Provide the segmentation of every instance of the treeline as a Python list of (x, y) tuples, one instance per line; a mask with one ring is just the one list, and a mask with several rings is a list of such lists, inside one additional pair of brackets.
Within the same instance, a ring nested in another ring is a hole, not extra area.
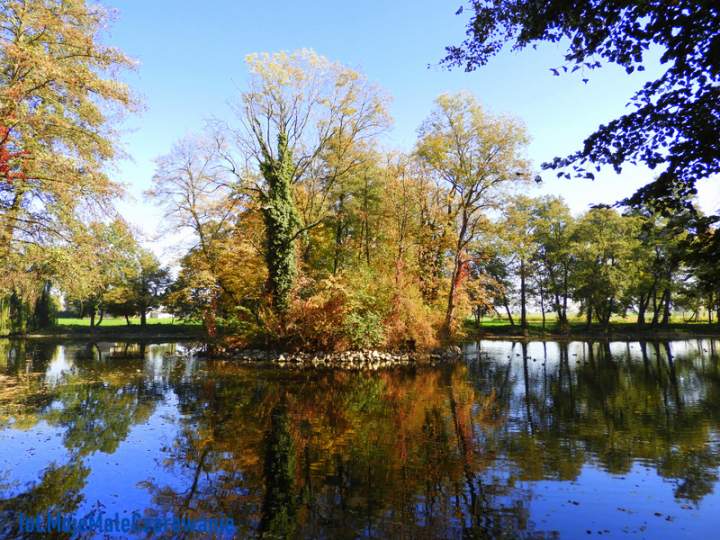
[[(719, 274), (715, 259), (704, 254), (717, 239), (716, 231), (707, 226), (706, 219), (689, 210), (668, 218), (648, 210), (630, 209), (623, 213), (611, 207), (594, 207), (578, 217), (573, 216), (561, 198), (518, 196), (509, 201), (496, 225), (495, 234), (479, 247), (475, 266), (478, 277), (489, 276), (494, 280), (489, 289), (493, 292), (490, 306), (476, 305), (475, 314), (478, 319), (490, 310), (499, 311), (509, 319), (511, 325), (527, 329), (527, 307), (541, 313), (544, 328), (548, 312), (561, 331), (568, 331), (569, 314), (574, 310), (585, 317), (587, 327), (596, 322), (607, 329), (613, 316), (634, 317), (639, 327), (667, 326), (674, 311), (683, 311), (688, 321), (720, 322)], [(515, 305), (520, 315), (514, 318), (510, 307)]]
[(15, 74), (2, 79), (0, 159), (0, 323), (4, 332), (25, 330), (51, 323), (46, 296), (56, 290), (98, 325), (104, 315), (142, 315), (161, 303), (179, 318), (201, 320), (211, 337), (222, 331), (239, 345), (259, 344), (328, 349), (379, 347), (430, 347), (461, 332), (467, 315), (520, 309), (519, 326), (526, 327), (528, 306), (556, 314), (562, 328), (576, 306), (589, 318), (607, 325), (611, 316), (637, 309), (648, 322), (663, 323), (673, 306), (718, 310), (718, 272), (701, 250), (718, 240), (712, 224), (692, 212), (665, 219), (646, 209), (624, 217), (613, 209), (595, 209), (575, 220), (560, 199), (529, 199), (525, 194), (537, 181), (525, 156), (528, 137), (520, 120), (487, 113), (471, 94), (442, 95), (418, 130), (414, 150), (406, 153), (382, 151), (382, 137), (391, 124), (385, 93), (356, 71), (307, 50), (248, 56), (249, 80), (226, 119), (209, 121), (202, 133), (184, 138), (158, 160), (149, 196), (164, 207), (179, 270), (172, 284), (167, 270), (144, 248), (110, 204), (122, 191), (106, 172), (118, 152), (111, 120), (135, 106), (132, 95), (113, 75), (132, 63), (117, 50), (96, 44), (97, 34), (107, 20), (103, 12), (82, 2), (37, 2), (3, 3), (1, 72)]

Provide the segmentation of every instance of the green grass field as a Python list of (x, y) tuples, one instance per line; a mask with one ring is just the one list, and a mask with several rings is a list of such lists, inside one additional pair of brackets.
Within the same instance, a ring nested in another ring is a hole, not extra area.
[[(529, 327), (526, 335), (531, 337), (535, 336), (550, 339), (570, 335), (579, 339), (605, 336), (653, 338), (653, 336), (667, 338), (694, 335), (720, 335), (720, 326), (715, 322), (709, 325), (706, 321), (694, 322), (686, 322), (682, 315), (673, 315), (669, 326), (665, 327), (660, 326), (653, 328), (648, 325), (641, 328), (637, 326), (635, 317), (613, 317), (609, 331), (595, 322), (588, 330), (584, 317), (570, 317), (568, 333), (560, 333), (551, 314), (547, 316), (544, 331), (542, 325), (542, 319), (540, 315), (533, 314), (528, 316)], [(174, 319), (148, 319), (146, 328), (141, 326), (139, 317), (130, 318), (130, 325), (122, 318), (105, 318), (100, 326), (90, 330), (89, 318), (73, 318), (63, 317), (58, 319), (56, 325), (50, 334), (93, 335), (138, 335), (142, 336), (155, 335), (198, 335), (202, 333), (202, 325), (196, 321), (185, 321)], [(522, 333), (519, 324), (519, 317), (515, 318), (515, 326), (511, 326), (508, 318), (494, 317), (485, 317), (478, 327), (473, 319), (465, 320), (465, 332), (467, 336), (517, 336)]]
[[(616, 316), (611, 319), (609, 333), (619, 335), (623, 334), (652, 336), (654, 334), (720, 334), (720, 327), (714, 319), (711, 325), (705, 320), (694, 322), (687, 322), (683, 315), (672, 315), (669, 326), (650, 327), (649, 322), (643, 327), (638, 327), (635, 316), (625, 317)], [(513, 335), (521, 333), (519, 317), (514, 317), (515, 326), (511, 326), (509, 319), (498, 317), (485, 317), (479, 326), (472, 320), (466, 320), (466, 329), (470, 334), (501, 335)], [(544, 332), (541, 315), (528, 315), (528, 333), (531, 336), (558, 334), (555, 317), (551, 315), (547, 316)], [(587, 335), (596, 335), (605, 333), (605, 328), (601, 325), (594, 322), (588, 330), (585, 317), (569, 317), (569, 334), (578, 336)]]
[(100, 325), (90, 329), (90, 320), (87, 316), (83, 318), (73, 317), (58, 317), (54, 328), (49, 330), (49, 334), (85, 334), (89, 332), (93, 334), (161, 334), (181, 334), (185, 332), (195, 334), (202, 330), (202, 326), (199, 322), (168, 318), (160, 319), (148, 319), (145, 328), (141, 325), (139, 317), (130, 317), (130, 326), (124, 317), (105, 317)]
[[(87, 327), (91, 326), (89, 317), (81, 318), (71, 318), (61, 317), (57, 319), (56, 326), (64, 326)], [(147, 325), (185, 325), (186, 322), (168, 318), (164, 319), (153, 319), (147, 318)], [(102, 320), (100, 327), (123, 326), (128, 326), (124, 317), (118, 318), (109, 318), (107, 317)], [(130, 322), (132, 326), (140, 326), (140, 317), (131, 317)]]

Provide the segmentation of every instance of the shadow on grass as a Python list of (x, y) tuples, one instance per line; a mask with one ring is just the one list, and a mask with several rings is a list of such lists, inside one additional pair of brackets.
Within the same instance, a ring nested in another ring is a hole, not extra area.
[(509, 338), (522, 339), (527, 338), (554, 339), (566, 339), (603, 338), (624, 339), (643, 338), (670, 339), (691, 337), (720, 336), (720, 325), (716, 323), (675, 323), (653, 326), (649, 325), (639, 326), (635, 322), (613, 321), (608, 327), (598, 324), (593, 324), (588, 327), (585, 322), (570, 322), (567, 329), (563, 331), (553, 320), (544, 326), (536, 321), (529, 322), (527, 329), (523, 331), (518, 324), (512, 325), (506, 320), (484, 321), (479, 325), (473, 321), (466, 321), (465, 330), (468, 336), (474, 338)]
[(31, 332), (25, 337), (84, 337), (93, 338), (106, 337), (115, 339), (124, 338), (146, 338), (161, 337), (196, 338), (205, 336), (204, 327), (199, 323), (174, 323), (174, 324), (122, 325), (114, 325), (90, 327), (86, 324), (58, 324), (48, 329)]

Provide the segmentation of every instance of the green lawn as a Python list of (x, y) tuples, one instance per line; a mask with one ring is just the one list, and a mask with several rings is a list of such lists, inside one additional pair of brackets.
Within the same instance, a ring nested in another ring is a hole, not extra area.
[[(81, 318), (73, 318), (61, 317), (57, 319), (56, 326), (73, 326), (90, 327), (90, 321), (89, 317)], [(165, 319), (153, 319), (147, 318), (147, 325), (183, 325), (187, 323), (174, 319), (167, 318)], [(124, 317), (116, 318), (110, 318), (106, 317), (102, 319), (101, 327), (122, 326), (127, 326), (127, 323)], [(140, 326), (140, 317), (131, 317), (130, 320), (131, 325)]]
[(185, 321), (177, 319), (147, 319), (147, 326), (141, 326), (139, 317), (131, 317), (129, 326), (124, 317), (108, 317), (103, 319), (101, 325), (91, 329), (89, 318), (59, 317), (54, 327), (45, 331), (38, 331), (36, 335), (65, 335), (118, 337), (127, 336), (139, 336), (148, 337), (161, 335), (165, 336), (169, 335), (181, 337), (200, 336), (204, 330), (202, 324), (196, 321)]
[[(708, 333), (715, 334), (720, 332), (720, 326), (715, 322), (709, 325), (706, 321), (686, 322), (681, 315), (673, 315), (668, 327), (659, 326), (652, 329), (648, 324), (641, 328), (636, 325), (636, 316), (624, 317), (615, 316), (611, 319), (610, 332), (615, 333), (639, 334), (648, 335), (664, 333)], [(520, 322), (519, 317), (514, 317), (515, 327), (511, 326), (508, 318), (492, 317), (485, 317), (478, 328), (474, 319), (467, 319), (466, 324), (467, 330), (472, 333), (478, 332), (482, 334), (513, 335), (520, 332), (519, 326)], [(590, 335), (603, 333), (605, 329), (599, 324), (594, 321), (589, 330), (584, 317), (569, 317), (569, 333), (579, 335), (586, 334)], [(534, 314), (528, 316), (528, 335), (543, 335), (542, 317)], [(546, 316), (545, 334), (554, 334), (557, 330), (554, 316)]]

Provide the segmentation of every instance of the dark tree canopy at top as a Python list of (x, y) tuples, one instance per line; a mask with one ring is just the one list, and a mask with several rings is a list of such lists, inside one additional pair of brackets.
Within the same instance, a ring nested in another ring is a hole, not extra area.
[(633, 97), (631, 111), (601, 126), (585, 140), (582, 149), (568, 156), (543, 164), (544, 168), (562, 170), (557, 175), (568, 177), (574, 175), (592, 179), (595, 175), (587, 169), (611, 164), (618, 173), (624, 163), (643, 163), (652, 169), (659, 168), (659, 177), (622, 203), (632, 205), (648, 204), (660, 210), (671, 211), (689, 203), (698, 180), (720, 172), (720, 2), (716, 0), (591, 0), (570, 2), (566, 0), (469, 0), (468, 5), (473, 12), (467, 27), (467, 38), (461, 45), (448, 47), (443, 64), (450, 67), (458, 66), (471, 71), (485, 64), (509, 41), (516, 50), (544, 41), (557, 42), (566, 38), (570, 43), (565, 57), (566, 64), (554, 73), (598, 68), (604, 63), (617, 63), (629, 73), (642, 70), (650, 46), (662, 49), (661, 64), (667, 67), (660, 77), (645, 84)]

